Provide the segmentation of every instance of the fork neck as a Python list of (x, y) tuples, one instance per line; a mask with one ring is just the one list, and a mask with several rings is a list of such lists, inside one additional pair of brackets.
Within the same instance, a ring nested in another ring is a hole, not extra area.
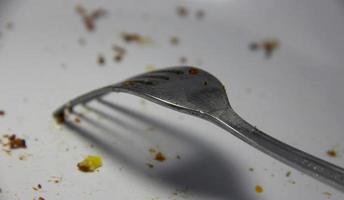
[(245, 142), (280, 161), (285, 163), (315, 178), (344, 192), (344, 169), (306, 153), (280, 141), (264, 133), (244, 120), (231, 108), (227, 108), (223, 110), (213, 113), (210, 120), (239, 138)]

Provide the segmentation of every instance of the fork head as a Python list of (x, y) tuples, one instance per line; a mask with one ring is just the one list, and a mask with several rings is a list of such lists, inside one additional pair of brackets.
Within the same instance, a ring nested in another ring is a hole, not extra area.
[(121, 83), (120, 82), (120, 87), (128, 92), (148, 99), (154, 102), (183, 112), (192, 113), (197, 115), (208, 114), (230, 107), (226, 92), (224, 87), (219, 80), (209, 73), (203, 70), (193, 67), (186, 66), (184, 67), (173, 67), (150, 72), (133, 77)]

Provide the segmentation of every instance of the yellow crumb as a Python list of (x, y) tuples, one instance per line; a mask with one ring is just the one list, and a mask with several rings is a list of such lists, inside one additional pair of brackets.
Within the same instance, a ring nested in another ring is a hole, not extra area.
[(262, 186), (258, 185), (256, 185), (255, 188), (256, 193), (262, 193), (263, 191), (263, 190)]
[(102, 158), (99, 156), (89, 155), (82, 161), (77, 164), (77, 168), (78, 167), (80, 171), (87, 172), (93, 172), (98, 168), (102, 166)]

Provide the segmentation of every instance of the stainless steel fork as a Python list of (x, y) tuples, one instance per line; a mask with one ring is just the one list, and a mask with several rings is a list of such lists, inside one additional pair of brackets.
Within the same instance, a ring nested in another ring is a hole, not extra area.
[(124, 92), (139, 96), (169, 108), (205, 119), (221, 127), (247, 143), (255, 147), (265, 153), (313, 177), (338, 189), (344, 192), (344, 169), (340, 167), (313, 156), (275, 139), (259, 130), (241, 118), (231, 107), (227, 97), (225, 89), (219, 80), (209, 73), (198, 68), (185, 66), (186, 67), (175, 67), (154, 71), (133, 77), (122, 82), (95, 90), (80, 96), (68, 102), (54, 112), (55, 119), (60, 122), (64, 121), (64, 118), (66, 110), (72, 111), (73, 107), (78, 104), (87, 102), (110, 92)]

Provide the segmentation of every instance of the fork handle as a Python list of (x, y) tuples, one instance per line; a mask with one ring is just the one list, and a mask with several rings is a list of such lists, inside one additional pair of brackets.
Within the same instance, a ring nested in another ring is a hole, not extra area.
[(238, 137), (245, 142), (280, 161), (285, 163), (313, 177), (338, 189), (344, 192), (344, 169), (342, 168), (299, 150), (272, 137), (259, 130), (244, 120), (232, 109), (230, 108), (212, 115), (212, 121), (216, 124)]

